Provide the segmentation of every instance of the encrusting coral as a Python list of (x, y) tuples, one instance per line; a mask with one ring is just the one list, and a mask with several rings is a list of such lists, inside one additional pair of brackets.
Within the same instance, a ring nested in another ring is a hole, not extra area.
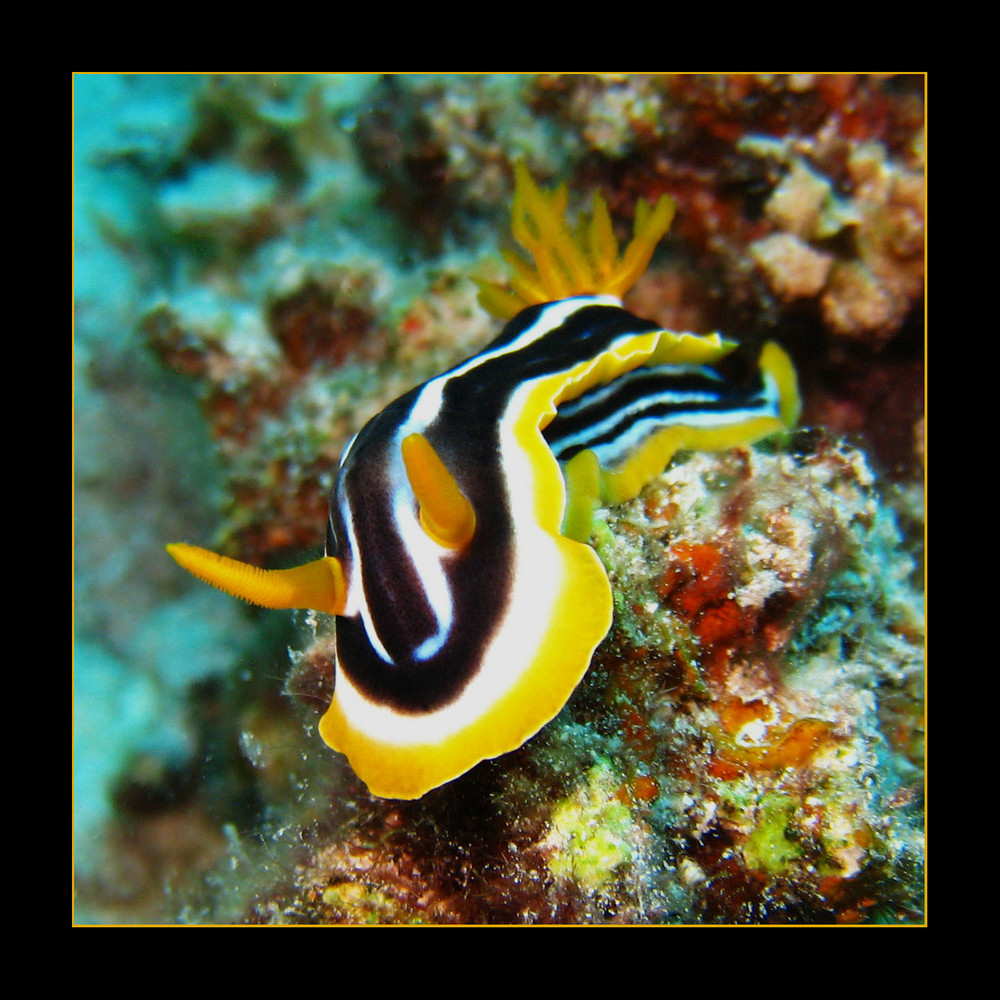
[[(784, 144), (755, 142), (752, 138), (745, 141), (744, 148), (787, 165), (788, 172), (765, 203), (764, 212), (777, 231), (754, 242), (749, 249), (774, 292), (786, 301), (818, 297), (825, 324), (835, 335), (887, 339), (900, 329), (923, 290), (923, 262), (924, 198), (921, 143), (915, 141), (910, 163), (889, 161), (883, 147), (875, 143), (850, 144), (844, 156), (850, 197), (838, 196), (831, 181), (808, 166), (805, 157), (817, 154), (816, 143), (789, 141)], [(854, 249), (848, 256), (836, 250), (848, 243)]]

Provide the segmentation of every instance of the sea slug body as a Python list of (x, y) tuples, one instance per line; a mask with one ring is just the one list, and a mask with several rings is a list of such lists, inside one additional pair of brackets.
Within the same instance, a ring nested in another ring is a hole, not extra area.
[(671, 200), (637, 208), (635, 237), (620, 257), (606, 208), (597, 197), (589, 229), (574, 237), (565, 222), (566, 191), (542, 192), (519, 164), (513, 211), (513, 234), (534, 257), (534, 269), (513, 253), (506, 255), (514, 274), (510, 289), (481, 283), (481, 302), (509, 323), (481, 353), (397, 399), (367, 424), (344, 452), (330, 506), (325, 557), (291, 570), (263, 571), (186, 544), (167, 548), (194, 575), (230, 593), (268, 607), (307, 607), (336, 615), (337, 675), (333, 699), (319, 726), (324, 741), (345, 755), (375, 796), (412, 799), (525, 742), (558, 713), (586, 671), (593, 653), (612, 623), (612, 595), (607, 576), (588, 540), (594, 506), (628, 500), (664, 468), (678, 448), (724, 448), (750, 443), (796, 422), (799, 405), (794, 369), (781, 347), (766, 344), (752, 384), (731, 385), (711, 366), (736, 346), (718, 336), (675, 333), (625, 311), (619, 296), (639, 277), (673, 216)]

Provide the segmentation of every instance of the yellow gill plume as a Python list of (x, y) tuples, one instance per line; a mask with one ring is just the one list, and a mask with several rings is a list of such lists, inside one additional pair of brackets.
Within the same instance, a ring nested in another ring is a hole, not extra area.
[(643, 273), (658, 243), (672, 222), (676, 205), (664, 194), (653, 208), (642, 199), (636, 205), (633, 237), (621, 257), (606, 203), (599, 193), (595, 193), (591, 217), (580, 217), (575, 234), (565, 220), (568, 196), (565, 184), (549, 192), (537, 187), (523, 161), (515, 165), (515, 190), (511, 213), (511, 231), (515, 239), (534, 259), (534, 267), (510, 249), (501, 251), (511, 273), (509, 286), (478, 280), (480, 305), (495, 316), (508, 320), (527, 306), (583, 294), (608, 294), (621, 297)]

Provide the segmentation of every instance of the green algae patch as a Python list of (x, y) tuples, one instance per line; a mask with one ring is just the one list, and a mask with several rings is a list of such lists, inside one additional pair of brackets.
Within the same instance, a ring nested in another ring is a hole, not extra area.
[(783, 795), (768, 795), (762, 799), (757, 811), (757, 823), (742, 847), (746, 867), (764, 870), (775, 875), (784, 874), (802, 855), (803, 851), (798, 842), (789, 836), (788, 831), (793, 827), (796, 810), (796, 802), (792, 797)]
[(336, 913), (351, 914), (353, 923), (378, 924), (408, 922), (414, 922), (391, 896), (369, 886), (355, 882), (343, 882), (323, 888), (320, 896), (323, 906)]
[(599, 890), (609, 882), (618, 868), (632, 860), (633, 850), (630, 841), (633, 826), (630, 809), (617, 798), (620, 784), (609, 764), (601, 760), (590, 768), (583, 783), (568, 797), (559, 802), (553, 810), (545, 846), (552, 850), (547, 863), (553, 876), (575, 882), (589, 891)]

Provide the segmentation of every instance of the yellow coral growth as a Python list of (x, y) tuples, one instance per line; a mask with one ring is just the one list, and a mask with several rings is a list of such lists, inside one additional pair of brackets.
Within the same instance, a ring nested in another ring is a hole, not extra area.
[(515, 252), (501, 251), (511, 271), (510, 287), (478, 280), (480, 304), (492, 314), (505, 319), (511, 318), (528, 305), (554, 301), (580, 294), (608, 294), (621, 297), (643, 273), (659, 241), (669, 228), (676, 208), (673, 201), (664, 194), (653, 208), (642, 199), (636, 206), (633, 238), (621, 257), (606, 204), (599, 193), (595, 193), (592, 217), (580, 219), (576, 233), (572, 232), (565, 219), (568, 197), (565, 184), (550, 192), (542, 190), (535, 184), (523, 162), (515, 166), (515, 191), (511, 213), (512, 236), (533, 256), (534, 268)]

